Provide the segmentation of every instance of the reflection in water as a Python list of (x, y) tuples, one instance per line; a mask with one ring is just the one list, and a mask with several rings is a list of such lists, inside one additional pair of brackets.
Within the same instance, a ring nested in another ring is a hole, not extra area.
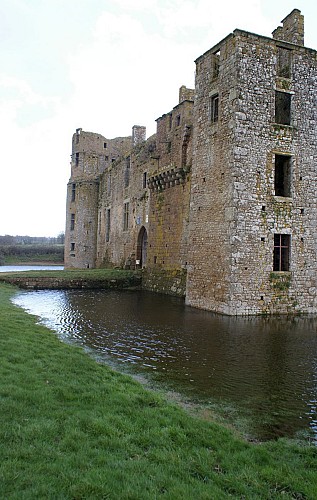
[(75, 341), (117, 361), (132, 364), (139, 370), (148, 370), (177, 390), (196, 400), (234, 406), (251, 422), (252, 433), (261, 440), (281, 436), (294, 436), (297, 431), (309, 429), (317, 443), (317, 337), (316, 333), (317, 317), (245, 317), (239, 318), (222, 316), (185, 306), (181, 299), (143, 292), (84, 291), (41, 291), (37, 292), (21, 292), (13, 302), (42, 317), (47, 326), (56, 330), (64, 340)]
[(0, 273), (17, 272), (25, 271), (52, 270), (63, 270), (65, 266), (53, 265), (35, 265), (29, 264), (31, 265), (12, 265), (4, 266), (6, 265), (1, 266), (0, 264)]

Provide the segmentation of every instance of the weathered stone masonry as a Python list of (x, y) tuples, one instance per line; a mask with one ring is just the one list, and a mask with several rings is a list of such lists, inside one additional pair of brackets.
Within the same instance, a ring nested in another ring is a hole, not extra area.
[(304, 47), (304, 19), (296, 8), (282, 22), (270, 38), (236, 29), (223, 40), (196, 60), (196, 78), (194, 91), (181, 86), (178, 105), (157, 120), (157, 134), (145, 141), (145, 127), (134, 127), (132, 137), (108, 140), (99, 135), (78, 130), (73, 138), (72, 173), (68, 188), (65, 266), (70, 267), (91, 267), (107, 265), (146, 267), (145, 285), (152, 289), (186, 295), (188, 305), (229, 314), (317, 312), (317, 199), (316, 192), (317, 170), (317, 108), (316, 104), (317, 74), (316, 51)]

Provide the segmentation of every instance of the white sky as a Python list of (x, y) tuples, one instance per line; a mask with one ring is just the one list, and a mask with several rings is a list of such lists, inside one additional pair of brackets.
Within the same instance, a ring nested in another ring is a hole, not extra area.
[(209, 0), (0, 0), (0, 138), (1, 142), (0, 209), (0, 234), (43, 236), (55, 236), (64, 230), (66, 187), (70, 172), (71, 137), (76, 128), (99, 133), (108, 138), (131, 135), (132, 125), (146, 125), (148, 137), (155, 132), (155, 119), (169, 111), (178, 103), (178, 88), (182, 85), (194, 88), (194, 60), (236, 28), (269, 36), (285, 16), (295, 8), (300, 9), (305, 18), (305, 46), (317, 49), (317, 0), (244, 0), (224, 0), (220, 2)]

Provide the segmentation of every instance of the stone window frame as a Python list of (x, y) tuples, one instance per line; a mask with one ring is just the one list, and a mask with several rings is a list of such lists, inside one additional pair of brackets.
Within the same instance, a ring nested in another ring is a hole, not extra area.
[(220, 49), (217, 50), (217, 51), (213, 53), (212, 58), (212, 77), (214, 80), (218, 78), (219, 77), (220, 59)]
[[(292, 198), (292, 189), (293, 167), (294, 155), (290, 153), (275, 151), (274, 152), (274, 196), (286, 198)], [(283, 158), (285, 159), (282, 165)]]
[[(283, 126), (292, 126), (292, 104), (294, 92), (288, 91), (278, 88), (275, 89), (274, 122), (275, 124)], [(280, 102), (283, 100), (285, 102)]]
[(273, 272), (286, 272), (290, 271), (291, 243), (291, 235), (287, 233), (274, 233), (273, 259)]
[(72, 232), (75, 228), (75, 213), (71, 213), (70, 225), (70, 229)]
[(127, 231), (129, 228), (129, 201), (125, 201), (127, 202), (124, 202), (123, 211), (123, 231)]
[(129, 155), (127, 158), (126, 156), (126, 166), (124, 176), (124, 187), (126, 188), (129, 186), (130, 182), (130, 177), (131, 159)]
[[(282, 45), (277, 45), (277, 62), (276, 71), (277, 77), (284, 78), (290, 80), (292, 77), (292, 71), (293, 53), (293, 49), (289, 47), (286, 47)], [(285, 64), (286, 59), (288, 59), (287, 64)]]
[(213, 123), (217, 123), (219, 119), (219, 94), (220, 93), (216, 92), (210, 96), (209, 99), (209, 114), (210, 122)]
[(75, 202), (76, 196), (76, 183), (72, 183), (71, 197), (71, 201), (74, 202)]
[(111, 219), (111, 209), (110, 207), (106, 209), (105, 214), (105, 241), (108, 242), (110, 241), (110, 237)]
[(142, 186), (144, 190), (147, 186), (147, 172), (145, 172), (147, 171), (143, 172), (142, 182)]

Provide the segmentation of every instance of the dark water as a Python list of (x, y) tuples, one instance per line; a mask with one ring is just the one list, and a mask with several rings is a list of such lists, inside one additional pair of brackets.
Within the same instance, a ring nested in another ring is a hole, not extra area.
[(260, 439), (268, 439), (284, 436), (309, 435), (317, 444), (317, 317), (296, 317), (292, 318), (276, 317), (247, 317), (239, 318), (222, 316), (188, 307), (180, 299), (142, 292), (71, 291), (20, 292), (13, 302), (42, 318), (46, 325), (56, 330), (62, 339), (78, 343), (93, 350), (104, 358), (152, 376), (183, 395), (187, 399), (203, 403), (247, 422), (250, 436)]

